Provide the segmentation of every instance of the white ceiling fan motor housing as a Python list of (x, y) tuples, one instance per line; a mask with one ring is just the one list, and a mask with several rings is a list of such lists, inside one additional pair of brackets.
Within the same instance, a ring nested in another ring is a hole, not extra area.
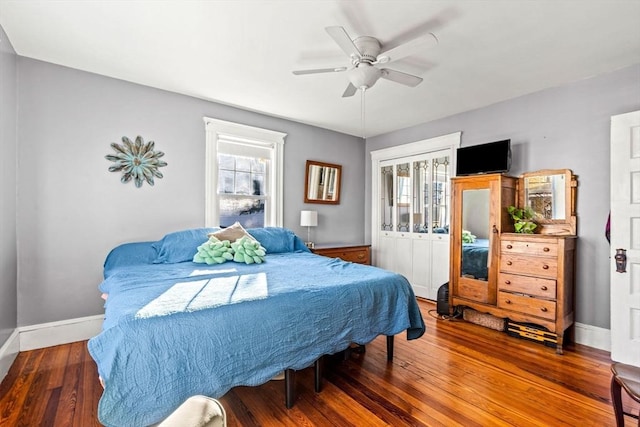
[(368, 36), (361, 36), (352, 41), (361, 54), (361, 58), (353, 57), (352, 62), (355, 67), (348, 72), (348, 77), (350, 81), (355, 87), (360, 89), (372, 87), (382, 74), (381, 70), (373, 65), (376, 61), (381, 49), (380, 43), (376, 38)]

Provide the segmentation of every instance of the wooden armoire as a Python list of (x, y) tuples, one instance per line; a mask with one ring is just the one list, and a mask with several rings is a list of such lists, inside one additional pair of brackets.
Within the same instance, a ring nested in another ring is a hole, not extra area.
[[(512, 334), (553, 345), (558, 353), (562, 353), (565, 334), (574, 321), (574, 306), (576, 231), (575, 196), (577, 180), (570, 170), (546, 170), (524, 174), (518, 178), (502, 174), (477, 175), (452, 178), (452, 216), (451, 225), (449, 305), (452, 312), (467, 308), (506, 319), (505, 325)], [(513, 221), (508, 212), (508, 206), (529, 207), (534, 210), (537, 226), (534, 234), (515, 233)]]

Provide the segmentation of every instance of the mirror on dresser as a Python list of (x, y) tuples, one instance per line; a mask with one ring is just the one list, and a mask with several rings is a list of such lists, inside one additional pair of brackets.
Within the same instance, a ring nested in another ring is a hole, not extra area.
[(488, 257), (491, 228), (489, 216), (490, 191), (487, 187), (482, 189), (466, 189), (462, 191), (462, 229), (461, 244), (462, 248), (461, 267), (461, 275), (464, 277), (484, 281), (488, 281)]
[(538, 226), (535, 234), (575, 235), (577, 231), (577, 222), (575, 209), (576, 201), (577, 178), (570, 169), (558, 169), (556, 170), (543, 170), (522, 174), (519, 180), (518, 203), (520, 207), (530, 207), (534, 213), (534, 221)]

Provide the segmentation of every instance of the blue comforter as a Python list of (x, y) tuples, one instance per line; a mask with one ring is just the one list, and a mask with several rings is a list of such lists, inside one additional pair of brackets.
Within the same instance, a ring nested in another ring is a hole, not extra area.
[(462, 262), (462, 275), (482, 280), (488, 280), (488, 259), (489, 239), (478, 239), (473, 243), (463, 243)]
[(140, 264), (111, 269), (100, 289), (109, 295), (106, 303), (103, 331), (89, 341), (88, 346), (105, 386), (98, 408), (99, 420), (107, 426), (142, 426), (159, 422), (191, 395), (200, 394), (218, 398), (234, 386), (263, 384), (285, 369), (301, 369), (309, 366), (322, 355), (340, 352), (352, 342), (366, 344), (379, 335), (394, 335), (406, 330), (407, 339), (416, 339), (424, 334), (424, 323), (411, 287), (404, 277), (375, 267), (354, 264), (301, 251), (266, 255), (266, 263), (249, 265), (231, 262), (213, 266), (184, 262), (172, 264)]

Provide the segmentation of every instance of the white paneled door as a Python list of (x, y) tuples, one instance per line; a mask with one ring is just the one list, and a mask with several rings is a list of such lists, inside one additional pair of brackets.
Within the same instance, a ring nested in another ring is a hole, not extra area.
[(610, 271), (611, 301), (611, 358), (615, 361), (640, 367), (640, 110), (629, 113), (613, 116), (611, 122), (611, 267)]

